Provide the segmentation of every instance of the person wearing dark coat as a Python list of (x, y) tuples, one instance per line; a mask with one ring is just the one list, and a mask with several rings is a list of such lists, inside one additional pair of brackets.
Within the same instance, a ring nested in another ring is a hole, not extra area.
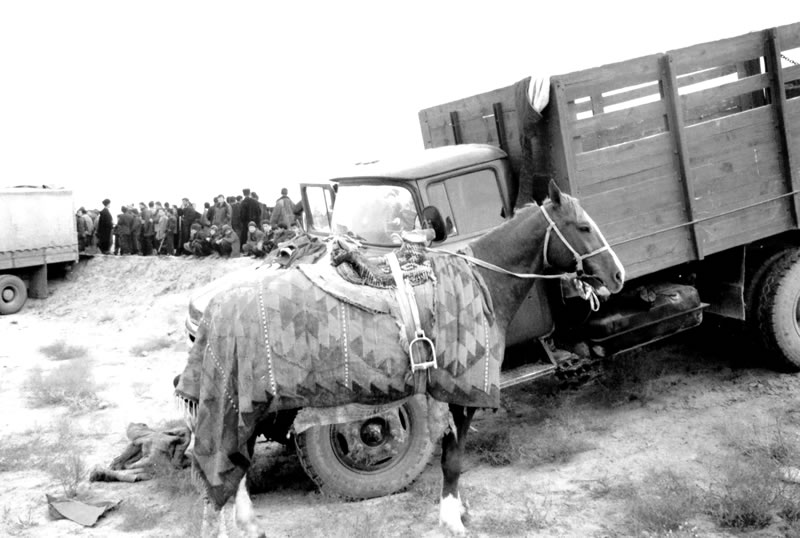
[(202, 214), (196, 211), (190, 201), (186, 198), (184, 198), (182, 207), (178, 212), (179, 217), (181, 217), (181, 233), (182, 239), (181, 243), (183, 244), (189, 241), (190, 230), (191, 230), (193, 224), (197, 223), (201, 220)]
[(117, 230), (121, 255), (131, 255), (132, 249), (133, 214), (124, 206), (122, 208), (122, 212), (118, 217), (117, 226)]
[(249, 221), (252, 221), (257, 223), (261, 223), (261, 208), (258, 202), (250, 197), (250, 189), (246, 188), (242, 190), (244, 197), (240, 203), (239, 216), (239, 227), (241, 231), (247, 230)]
[(295, 209), (295, 205), (288, 196), (288, 190), (285, 188), (281, 188), (281, 197), (276, 200), (272, 213), (270, 221), (271, 226), (275, 228), (281, 225), (288, 229), (296, 222)]
[(103, 254), (110, 254), (113, 225), (113, 218), (108, 208), (111, 203), (109, 199), (105, 199), (103, 202), (104, 207), (100, 214), (98, 222), (97, 232), (99, 248)]

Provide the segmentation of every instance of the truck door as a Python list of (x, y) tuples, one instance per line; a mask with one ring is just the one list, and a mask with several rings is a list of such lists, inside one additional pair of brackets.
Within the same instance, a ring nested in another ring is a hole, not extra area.
[(333, 207), (335, 199), (335, 192), (333, 187), (330, 183), (326, 184), (317, 184), (303, 183), (300, 185), (303, 208), (305, 229), (308, 233), (330, 234), (331, 230), (331, 222)]

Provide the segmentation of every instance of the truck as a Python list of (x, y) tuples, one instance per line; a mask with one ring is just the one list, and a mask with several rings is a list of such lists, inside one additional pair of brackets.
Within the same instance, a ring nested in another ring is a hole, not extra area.
[[(764, 360), (778, 369), (800, 370), (800, 67), (792, 58), (800, 58), (800, 22), (730, 38), (546, 78), (528, 78), (502, 88), (424, 109), (418, 113), (425, 149), (415, 155), (360, 164), (322, 184), (304, 184), (301, 189), (307, 231), (314, 235), (348, 234), (376, 254), (391, 249), (399, 231), (426, 224), (438, 231), (433, 246), (454, 251), (511, 217), (516, 207), (542, 201), (550, 180), (575, 197), (598, 224), (627, 271), (626, 289), (593, 311), (563, 283), (537, 282), (509, 328), (500, 385), (503, 389), (548, 375), (580, 380), (601, 359), (694, 328), (710, 313), (748, 323), (765, 350)], [(370, 418), (360, 423), (317, 427), (296, 437), (298, 453), (309, 474), (326, 491), (355, 499), (376, 493), (375, 482), (387, 483), (386, 494), (411, 483), (433, 452), (432, 444), (417, 443), (414, 422), (426, 420), (412, 404), (399, 409), (404, 432), (392, 432), (388, 425), (399, 421)], [(285, 439), (290, 421), (274, 421), (284, 425), (268, 435), (275, 440)], [(189, 309), (197, 317), (203, 308), (196, 304)]]
[(22, 308), (28, 297), (46, 298), (48, 294), (48, 265), (74, 263), (79, 259), (77, 232), (72, 192), (64, 189), (25, 186), (0, 189), (0, 278), (0, 314), (14, 314)]

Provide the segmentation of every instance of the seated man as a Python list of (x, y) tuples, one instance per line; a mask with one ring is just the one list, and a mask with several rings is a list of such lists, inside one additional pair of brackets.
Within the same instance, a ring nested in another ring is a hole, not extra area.
[(246, 235), (246, 241), (242, 248), (242, 253), (247, 256), (260, 257), (264, 256), (267, 252), (265, 249), (265, 240), (266, 234), (257, 228), (255, 222), (251, 221), (248, 224), (248, 229)]
[(190, 241), (189, 248), (190, 253), (200, 257), (204, 257), (209, 255), (213, 252), (212, 243), (214, 230), (201, 227), (199, 224), (195, 223), (198, 227), (194, 236)]
[(239, 257), (240, 253), (240, 240), (230, 225), (224, 224), (222, 227), (221, 235), (215, 240), (216, 250), (222, 257)]

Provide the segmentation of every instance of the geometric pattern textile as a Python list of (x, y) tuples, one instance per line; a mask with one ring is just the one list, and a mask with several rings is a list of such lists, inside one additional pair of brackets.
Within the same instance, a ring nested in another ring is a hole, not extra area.
[[(399, 400), (414, 393), (415, 384), (410, 369), (406, 339), (392, 290), (385, 290), (389, 314), (359, 307), (356, 295), (345, 301), (328, 292), (296, 268), (261, 273), (250, 280), (240, 282), (214, 297), (205, 311), (176, 394), (197, 405), (194, 455), (211, 497), (221, 504), (234, 493), (250, 462), (247, 444), (259, 421), (272, 412), (309, 407), (330, 407), (351, 403), (378, 404)], [(426, 392), (439, 401), (477, 407), (499, 407), (499, 375), (504, 349), (504, 335), (496, 328), (490, 297), (481, 276), (466, 261), (442, 254), (430, 256), (436, 280), (414, 287), (423, 328), (436, 347), (438, 368), (427, 370)]]

